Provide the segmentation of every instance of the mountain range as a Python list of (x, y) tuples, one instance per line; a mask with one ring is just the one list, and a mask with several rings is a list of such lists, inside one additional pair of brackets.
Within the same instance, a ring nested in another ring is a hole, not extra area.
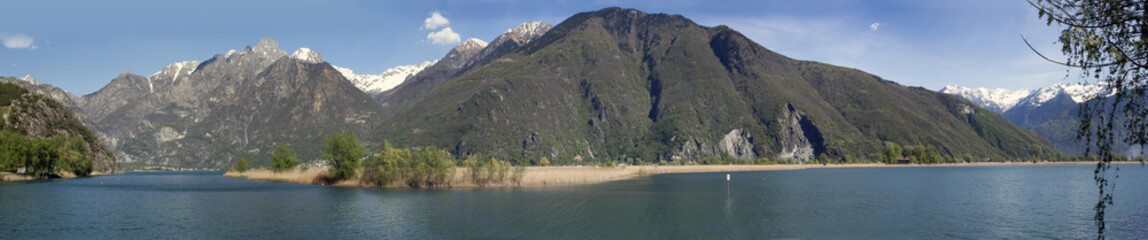
[[(574, 15), (541, 36), (490, 61), (483, 61), (429, 77), (430, 68), (410, 79), (381, 100), (393, 114), (370, 137), (375, 142), (386, 140), (414, 145), (431, 145), (448, 148), (456, 155), (482, 154), (511, 159), (537, 159), (544, 156), (567, 164), (589, 159), (652, 162), (667, 162), (725, 156), (740, 158), (779, 157), (807, 161), (822, 155), (832, 159), (875, 159), (885, 141), (906, 145), (931, 146), (948, 155), (965, 154), (996, 159), (1026, 156), (1030, 145), (1048, 146), (1047, 141), (1010, 123), (998, 115), (950, 95), (900, 85), (860, 71), (813, 62), (793, 60), (762, 47), (727, 26), (703, 27), (680, 15), (650, 14), (632, 9), (611, 8)], [(460, 51), (459, 57), (472, 52)]]
[(886, 142), (932, 149), (949, 157), (965, 155), (981, 160), (1017, 159), (1029, 156), (1031, 146), (1045, 146), (1046, 154), (1055, 152), (1048, 142), (1029, 131), (1012, 124), (998, 114), (957, 97), (917, 87), (907, 87), (858, 70), (807, 61), (794, 60), (771, 51), (726, 26), (705, 27), (679, 15), (645, 13), (634, 9), (609, 8), (575, 15), (556, 26), (532, 21), (508, 30), (489, 42), (478, 39), (467, 39), (438, 60), (391, 69), (379, 75), (362, 74), (327, 63), (318, 52), (303, 47), (288, 55), (273, 39), (265, 38), (255, 45), (202, 60), (173, 63), (148, 77), (125, 71), (98, 91), (78, 98), (64, 93), (52, 97), (66, 100), (126, 166), (226, 167), (242, 156), (264, 166), (275, 143), (287, 143), (305, 160), (317, 159), (322, 137), (337, 130), (357, 135), (373, 150), (387, 140), (399, 146), (437, 146), (459, 157), (478, 154), (522, 162), (547, 157), (560, 164), (611, 161), (644, 162), (674, 162), (713, 158), (787, 158), (802, 162), (818, 159), (877, 161)]
[[(1060, 151), (1072, 156), (1084, 154), (1087, 147), (1085, 143), (1076, 141), (1076, 131), (1080, 123), (1078, 119), (1078, 112), (1081, 104), (1091, 101), (1113, 101), (1110, 95), (1100, 96), (1103, 85), (1095, 84), (1077, 84), (1055, 84), (1049, 87), (1030, 90), (1026, 89), (1015, 90), (1003, 89), (970, 88), (958, 86), (946, 86), (941, 92), (961, 97), (988, 109), (992, 109), (1001, 114), (1012, 123), (1031, 130), (1049, 141)], [(1132, 156), (1143, 155), (1141, 147), (1124, 144), (1116, 144), (1114, 148), (1117, 152)], [(1116, 132), (1126, 132), (1126, 130), (1118, 127)]]

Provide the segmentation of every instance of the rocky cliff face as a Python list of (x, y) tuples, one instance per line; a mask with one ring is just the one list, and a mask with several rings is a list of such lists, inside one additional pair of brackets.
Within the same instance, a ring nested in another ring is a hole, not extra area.
[[(12, 101), (0, 117), (0, 126), (13, 129), (31, 138), (78, 137), (83, 139), (83, 147), (88, 158), (92, 159), (94, 171), (109, 173), (122, 173), (122, 169), (114, 155), (101, 144), (94, 133), (83, 125), (77, 115), (64, 104), (45, 96), (30, 91)], [(0, 78), (3, 82), (14, 80), (10, 78)]]
[(781, 147), (781, 151), (778, 157), (791, 159), (802, 162), (813, 160), (817, 154), (824, 152), (821, 133), (807, 115), (790, 104), (786, 104), (782, 111), (781, 117), (777, 119), (782, 131), (778, 134)]
[(99, 91), (85, 96), (81, 100), (87, 121), (101, 132), (100, 136), (125, 164), (179, 167), (224, 167), (238, 157), (249, 157), (257, 164), (276, 142), (295, 144), (301, 157), (318, 156), (315, 142), (329, 131), (367, 132), (376, 121), (378, 104), (371, 101), (360, 101), (364, 95), (321, 58), (318, 52), (301, 48), (290, 58), (274, 39), (263, 39), (254, 47), (218, 54), (207, 60), (175, 63), (148, 77), (125, 72)]

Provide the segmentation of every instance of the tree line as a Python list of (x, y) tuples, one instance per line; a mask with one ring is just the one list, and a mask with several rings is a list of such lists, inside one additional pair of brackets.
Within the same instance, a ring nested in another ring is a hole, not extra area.
[(39, 101), (44, 101), (55, 107), (62, 107), (57, 103), (40, 95), (28, 94), (27, 90), (10, 83), (1, 83), (0, 88), (0, 113), (8, 113), (8, 119), (0, 120), (0, 171), (7, 172), (19, 172), (39, 179), (59, 176), (64, 172), (70, 172), (78, 176), (89, 176), (93, 170), (93, 163), (89, 154), (91, 150), (86, 146), (86, 141), (95, 138), (93, 134), (69, 114), (66, 120), (49, 122), (49, 129), (66, 129), (78, 131), (82, 134), (78, 136), (57, 135), (50, 138), (36, 138), (30, 137), (10, 123), (16, 123), (19, 119), (11, 111), (22, 110), (27, 110), (32, 103)]
[[(519, 183), (525, 171), (524, 165), (520, 164), (512, 169), (512, 164), (507, 161), (471, 155), (462, 161), (456, 161), (449, 152), (432, 146), (420, 148), (396, 148), (384, 140), (384, 147), (377, 152), (369, 154), (353, 134), (339, 132), (328, 135), (324, 140), (320, 158), (329, 166), (326, 176), (321, 181), (332, 183), (343, 180), (356, 179), (364, 184), (382, 187), (399, 185), (415, 188), (428, 188), (449, 187), (456, 167), (465, 167), (468, 173), (465, 177), (472, 183), (481, 186), (498, 183)], [(295, 153), (284, 144), (278, 144), (271, 158), (272, 170), (276, 172), (290, 171), (296, 169), (300, 163)], [(248, 169), (247, 160), (241, 157), (232, 169), (242, 173)], [(541, 162), (548, 164), (548, 160), (542, 158)]]

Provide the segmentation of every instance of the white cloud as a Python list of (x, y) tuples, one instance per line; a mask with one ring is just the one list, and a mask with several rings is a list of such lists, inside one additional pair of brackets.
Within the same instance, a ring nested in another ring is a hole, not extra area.
[(0, 34), (0, 39), (5, 47), (15, 49), (35, 49), (38, 47), (34, 44), (34, 40), (32, 37), (22, 34)]
[(870, 30), (871, 31), (877, 31), (881, 24), (879, 23), (873, 23), (869, 26)]
[(441, 30), (436, 32), (432, 32), (427, 35), (427, 39), (433, 44), (445, 45), (456, 44), (460, 42), (460, 35), (456, 33), (449, 27), (446, 27)]
[(431, 13), (431, 17), (425, 19), (423, 28), (425, 29), (432, 30), (437, 29), (441, 27), (449, 25), (449, 20), (442, 16), (439, 12), (436, 11)]

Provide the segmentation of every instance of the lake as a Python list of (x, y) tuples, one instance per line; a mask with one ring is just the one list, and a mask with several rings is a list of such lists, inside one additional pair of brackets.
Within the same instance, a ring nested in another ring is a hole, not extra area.
[[(1098, 196), (1092, 178), (1092, 165), (1061, 166), (943, 167), (824, 169), (732, 173), (728, 182), (724, 173), (670, 174), (592, 185), (548, 187), (448, 190), (367, 189), (242, 180), (222, 177), (220, 172), (138, 172), (81, 179), (0, 185), (0, 239), (52, 238), (73, 239), (171, 238), (200, 239), (272, 238), (375, 239), (571, 238), (646, 239), (714, 238), (731, 239), (901, 239), (1094, 238), (1093, 209)], [(1117, 239), (1148, 239), (1148, 169), (1137, 165), (1120, 166), (1114, 205), (1109, 208), (1109, 237)]]

